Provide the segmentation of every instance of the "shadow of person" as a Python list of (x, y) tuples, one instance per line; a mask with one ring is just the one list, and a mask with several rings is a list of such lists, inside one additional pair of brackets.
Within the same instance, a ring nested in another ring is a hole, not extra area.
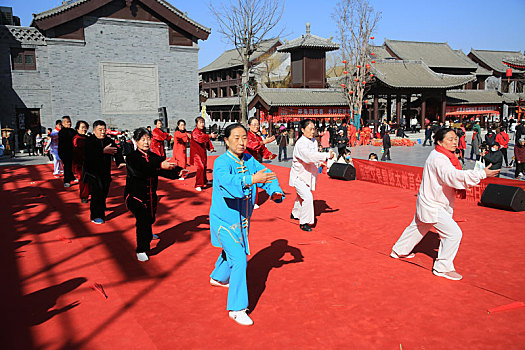
[(339, 209), (333, 209), (327, 204), (325, 200), (314, 200), (314, 209), (317, 216), (319, 216), (324, 213), (328, 213), (335, 212), (339, 211)]
[(425, 254), (434, 260), (436, 260), (438, 255), (438, 251), (440, 243), (439, 235), (435, 232), (429, 231), (415, 247), (412, 251), (414, 253), (423, 253)]
[[(209, 220), (208, 215), (200, 215), (191, 220), (180, 223), (170, 228), (163, 231), (159, 235), (160, 240), (155, 248), (151, 249), (148, 255), (152, 256), (158, 254), (172, 245), (177, 242), (182, 242), (190, 240), (194, 232), (200, 231), (209, 230)], [(190, 234), (185, 234), (188, 232), (193, 232)], [(202, 225), (204, 227), (198, 227)]]
[[(247, 282), (249, 298), (249, 304), (248, 309), (252, 312), (255, 308), (261, 296), (265, 289), (268, 276), (270, 272), (273, 268), (279, 268), (286, 264), (303, 262), (304, 258), (299, 248), (288, 245), (288, 241), (284, 239), (278, 239), (271, 243), (269, 247), (264, 248), (258, 252), (248, 261), (247, 272)], [(291, 260), (283, 260), (286, 253), (290, 253), (294, 258)]]
[(79, 301), (76, 301), (58, 309), (51, 309), (56, 305), (57, 299), (61, 296), (74, 290), (88, 280), (83, 277), (78, 277), (66, 281), (57, 285), (51, 286), (26, 295), (24, 297), (24, 304), (30, 325), (37, 325), (47, 321), (56, 315), (67, 311), (79, 305)]
[(261, 205), (265, 203), (269, 198), (269, 197), (268, 193), (263, 190), (259, 190), (257, 194), (257, 199), (256, 203), (257, 205)]

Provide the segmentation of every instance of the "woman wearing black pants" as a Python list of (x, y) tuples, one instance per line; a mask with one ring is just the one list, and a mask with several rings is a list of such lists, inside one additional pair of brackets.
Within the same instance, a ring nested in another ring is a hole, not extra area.
[(158, 183), (158, 176), (163, 176), (172, 179), (179, 178), (180, 174), (183, 169), (170, 162), (164, 160), (159, 156), (150, 150), (151, 136), (148, 130), (144, 128), (140, 128), (134, 131), (133, 138), (137, 144), (137, 149), (129, 154), (126, 159), (127, 171), (126, 184), (124, 196), (127, 208), (132, 212), (136, 219), (137, 248), (136, 251), (138, 260), (143, 262), (149, 260), (147, 253), (150, 249), (150, 243), (152, 239), (158, 239), (158, 237), (152, 233), (152, 225), (155, 221), (157, 205), (157, 196), (156, 192)]

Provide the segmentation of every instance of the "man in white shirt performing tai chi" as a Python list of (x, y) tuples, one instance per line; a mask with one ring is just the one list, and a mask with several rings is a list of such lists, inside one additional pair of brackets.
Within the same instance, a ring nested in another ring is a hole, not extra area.
[(314, 209), (313, 196), (311, 191), (315, 191), (316, 180), (319, 173), (318, 169), (319, 163), (335, 157), (335, 153), (331, 150), (328, 152), (318, 152), (318, 143), (314, 137), (315, 125), (311, 119), (306, 119), (301, 121), (302, 136), (297, 140), (294, 148), (292, 165), (290, 173), (289, 185), (295, 187), (297, 195), (291, 215), (292, 219), (299, 220), (301, 229), (308, 232), (312, 231), (311, 225), (313, 225), (315, 220)]
[(417, 198), (415, 216), (411, 223), (404, 231), (392, 249), (391, 258), (412, 258), (414, 255), (412, 251), (432, 226), (436, 229), (440, 237), (440, 244), (437, 258), (434, 263), (433, 268), (434, 275), (453, 280), (461, 280), (462, 276), (455, 271), (453, 261), (458, 251), (462, 235), (461, 229), (453, 219), (453, 208), (456, 195), (465, 199), (467, 188), (477, 185), (483, 178), (496, 176), (500, 170), (489, 170), (490, 165), (483, 170), (462, 170), (461, 164), (455, 154), (458, 143), (456, 132), (449, 128), (443, 128), (438, 131), (434, 138), (437, 147), (430, 154), (425, 163), (422, 180)]

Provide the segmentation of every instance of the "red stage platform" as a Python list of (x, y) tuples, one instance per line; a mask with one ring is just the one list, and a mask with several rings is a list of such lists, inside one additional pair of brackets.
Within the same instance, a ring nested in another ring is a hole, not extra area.
[[(0, 168), (0, 194), (2, 299), (2, 348), (7, 349), (181, 349), (304, 349), (523, 349), (525, 345), (525, 307), (488, 314), (490, 308), (525, 301), (524, 228), (525, 214), (480, 207), (471, 201), (457, 201), (455, 216), (465, 234), (454, 265), (465, 278), (458, 282), (436, 277), (431, 274), (432, 260), (437, 255), (438, 239), (436, 234), (427, 234), (412, 260), (394, 260), (388, 256), (392, 246), (415, 213), (415, 190), (398, 188), (362, 181), (343, 182), (321, 175), (315, 198), (317, 225), (312, 233), (303, 232), (289, 216), (295, 195), (288, 185), (288, 168), (272, 166), (287, 194), (284, 204), (265, 201), (253, 216), (250, 240), (252, 253), (248, 269), (249, 291), (255, 325), (245, 329), (229, 319), (225, 310), (227, 290), (209, 286), (209, 274), (220, 251), (209, 244), (208, 213), (212, 189), (198, 193), (193, 190), (193, 179), (168, 182), (162, 178), (159, 193), (162, 197), (154, 230), (160, 237), (149, 263), (136, 261), (134, 219), (126, 210), (122, 196), (125, 171), (116, 171), (108, 202), (109, 220), (105, 225), (95, 225), (89, 222), (88, 204), (79, 203), (77, 186), (64, 190), (61, 179), (52, 178), (50, 165)], [(93, 288), (98, 283), (104, 290)]]

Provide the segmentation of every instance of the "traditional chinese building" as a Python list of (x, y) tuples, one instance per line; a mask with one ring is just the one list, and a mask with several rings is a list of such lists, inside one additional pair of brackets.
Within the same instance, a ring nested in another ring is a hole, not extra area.
[[(487, 79), (488, 89), (498, 90), (503, 93), (520, 93), (525, 92), (524, 88), (525, 84), (525, 69), (518, 64), (513, 67), (511, 62), (521, 62), (525, 59), (523, 53), (516, 51), (505, 51), (483, 50), (478, 50), (472, 49), (468, 56), (472, 60), (484, 68), (492, 70), (493, 72), (492, 76)], [(510, 65), (504, 63), (506, 60)]]
[(192, 120), (199, 112), (198, 61), (198, 40), (206, 40), (211, 30), (190, 19), (187, 15), (164, 0), (76, 0), (35, 15), (31, 27), (8, 25), (0, 26), (0, 84), (2, 91), (0, 98), (1, 123), (23, 132), (29, 127), (40, 133), (40, 127), (54, 127), (54, 120), (68, 114), (74, 121), (82, 119), (91, 123), (101, 118), (114, 128), (129, 129), (152, 124), (159, 114), (159, 107), (166, 107), (169, 120), (183, 119)]

